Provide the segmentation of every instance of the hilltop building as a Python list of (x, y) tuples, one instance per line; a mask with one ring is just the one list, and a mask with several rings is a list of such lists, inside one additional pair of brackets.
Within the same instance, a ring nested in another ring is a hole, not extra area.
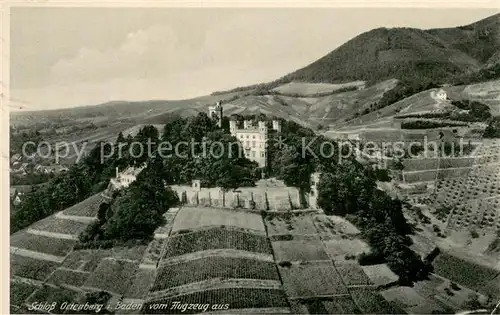
[[(263, 167), (267, 166), (267, 143), (269, 132), (281, 132), (281, 122), (278, 120), (272, 120), (272, 129), (269, 130), (266, 121), (258, 121), (255, 127), (253, 120), (245, 120), (243, 123), (243, 128), (239, 128), (237, 120), (232, 119), (229, 123), (230, 125), (230, 134), (235, 137), (242, 143), (245, 153), (245, 157), (258, 163), (259, 167)], [(209, 107), (209, 116), (217, 120), (217, 124), (220, 128), (222, 125), (223, 109), (221, 102), (217, 102), (217, 105)]]
[(447, 94), (445, 90), (441, 89), (437, 91), (435, 95), (435, 98), (439, 100), (446, 100), (447, 98)]

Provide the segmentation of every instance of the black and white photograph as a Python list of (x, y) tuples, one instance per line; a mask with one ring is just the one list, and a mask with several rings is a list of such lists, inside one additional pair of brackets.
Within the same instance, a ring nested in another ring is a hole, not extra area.
[(9, 213), (10, 275), (10, 314), (500, 314), (500, 1), (490, 1), (470, 6), (426, 4), (391, 6), (365, 1), (352, 6), (324, 2), (240, 2), (135, 2), (103, 4), (46, 0), (2, 4), (3, 42), (2, 115), (5, 119), (3, 160), (5, 213)]

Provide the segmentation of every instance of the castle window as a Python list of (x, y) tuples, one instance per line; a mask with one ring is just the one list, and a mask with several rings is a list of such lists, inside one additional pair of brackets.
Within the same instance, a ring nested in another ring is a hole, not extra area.
[(261, 152), (261, 156), (263, 159), (264, 155), (264, 152)]
[(247, 135), (246, 138), (249, 139), (249, 135)]
[(256, 142), (254, 141), (252, 141), (252, 147), (255, 148), (256, 146)]
[(249, 147), (250, 146), (250, 142), (248, 141), (246, 141), (246, 147)]
[(252, 151), (252, 157), (255, 158), (256, 156), (256, 152), (254, 151)]
[(253, 139), (257, 138), (255, 137), (257, 136), (253, 135)]

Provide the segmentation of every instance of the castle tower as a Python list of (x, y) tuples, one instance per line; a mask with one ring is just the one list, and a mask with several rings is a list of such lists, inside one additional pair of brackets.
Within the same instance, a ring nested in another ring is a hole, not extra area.
[(266, 122), (264, 121), (259, 121), (258, 124), (259, 132), (261, 135), (265, 135), (265, 139), (267, 139), (268, 132), (268, 128)]
[(279, 120), (273, 120), (272, 123), (273, 129), (278, 132), (281, 132), (281, 121)]
[(248, 129), (252, 127), (252, 121), (250, 120), (244, 120), (244, 129)]
[(218, 127), (220, 128), (222, 127), (223, 109), (222, 105), (220, 101), (218, 101), (215, 106), (209, 106), (209, 117), (215, 120), (216, 122)]
[(259, 166), (263, 167), (267, 166), (267, 151), (268, 131), (267, 122), (265, 121), (259, 121), (258, 123), (258, 127), (260, 139), (259, 143), (260, 155), (258, 163), (259, 163)]

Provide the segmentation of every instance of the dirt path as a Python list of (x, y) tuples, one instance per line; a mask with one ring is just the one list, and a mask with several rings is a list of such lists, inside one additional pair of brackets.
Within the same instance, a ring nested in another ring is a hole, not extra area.
[(52, 238), (64, 239), (71, 240), (78, 240), (78, 235), (74, 235), (58, 233), (32, 229), (33, 228), (28, 228), (26, 231), (27, 233), (35, 235), (44, 236)]
[(40, 260), (53, 261), (51, 262), (61, 263), (64, 261), (65, 257), (58, 256), (47, 254), (37, 252), (29, 250), (19, 248), (11, 246), (10, 249), (11, 254), (15, 254), (17, 255)]

